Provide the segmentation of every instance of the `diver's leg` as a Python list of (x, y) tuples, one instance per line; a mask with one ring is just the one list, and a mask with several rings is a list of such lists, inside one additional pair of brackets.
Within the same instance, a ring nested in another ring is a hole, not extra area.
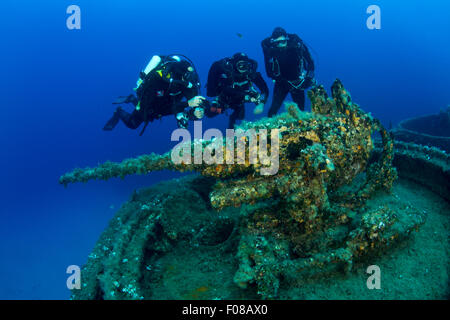
[(119, 110), (123, 110), (119, 107), (114, 111), (113, 115), (107, 122), (103, 128), (103, 130), (108, 131), (109, 131), (113, 130), (118, 123), (120, 119), (119, 112)]
[(120, 118), (127, 127), (131, 129), (135, 129), (139, 127), (144, 121), (143, 111), (139, 110), (134, 110), (131, 114), (121, 109), (120, 108), (119, 114)]
[(134, 105), (135, 106), (137, 106), (138, 102), (139, 102), (137, 98), (134, 94), (131, 94), (127, 96), (120, 96), (112, 103), (115, 104), (121, 104), (130, 103)]
[(232, 114), (230, 115), (229, 120), (228, 129), (234, 129), (234, 126), (237, 119), (237, 114), (235, 110), (234, 110)]
[(233, 113), (230, 115), (228, 129), (234, 129), (234, 126), (237, 120), (243, 120), (245, 117), (245, 105), (243, 104), (241, 104), (233, 108)]
[(237, 120), (241, 120), (241, 121), (245, 119), (245, 106), (246, 105), (242, 104), (238, 107), (238, 110), (235, 110), (238, 112), (237, 119)]
[(278, 113), (279, 110), (285, 98), (289, 91), (289, 84), (285, 81), (276, 81), (275, 84), (274, 90), (274, 94), (271, 106), (268, 113), (268, 116), (271, 117)]
[(131, 114), (127, 112), (120, 107), (118, 107), (114, 113), (112, 117), (105, 125), (103, 129), (103, 130), (107, 131), (111, 131), (116, 126), (120, 119), (128, 128), (132, 129), (135, 129), (141, 125), (144, 120), (143, 117), (142, 112), (135, 110)]
[(303, 111), (305, 110), (305, 91), (303, 90), (292, 90), (291, 93), (292, 98), (294, 102), (298, 105), (299, 109)]

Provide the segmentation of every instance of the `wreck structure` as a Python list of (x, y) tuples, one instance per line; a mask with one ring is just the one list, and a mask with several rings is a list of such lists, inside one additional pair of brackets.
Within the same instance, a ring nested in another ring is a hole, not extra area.
[[(268, 299), (277, 298), (281, 281), (334, 273), (350, 272), (354, 264), (382, 254), (396, 243), (407, 238), (424, 223), (426, 215), (412, 207), (408, 207), (400, 213), (385, 205), (367, 207), (365, 202), (378, 192), (389, 192), (398, 175), (393, 163), (395, 154), (393, 136), (375, 119), (356, 104), (340, 81), (336, 79), (328, 96), (323, 86), (315, 87), (308, 92), (312, 107), (312, 113), (301, 112), (294, 104), (287, 104), (287, 112), (273, 118), (243, 123), (240, 129), (270, 132), (276, 128), (279, 135), (279, 171), (273, 175), (260, 175), (264, 162), (255, 164), (248, 161), (252, 146), (248, 138), (244, 164), (173, 164), (170, 153), (145, 155), (118, 163), (107, 162), (95, 168), (77, 169), (60, 177), (60, 183), (64, 185), (96, 179), (107, 179), (135, 174), (146, 174), (158, 170), (195, 171), (201, 175), (180, 180), (177, 194), (159, 189), (135, 192), (129, 201), (118, 213), (102, 236), (82, 272), (84, 283), (82, 290), (74, 291), (74, 299), (154, 299), (155, 285), (159, 280), (154, 278), (159, 260), (167, 253), (185, 243), (184, 252), (193, 246), (203, 245), (215, 248), (215, 254), (230, 254), (236, 266), (233, 278), (236, 290), (254, 290), (257, 297)], [(407, 160), (416, 161), (411, 152), (423, 153), (423, 148), (402, 144), (401, 155)], [(441, 160), (434, 169), (448, 175), (448, 155), (434, 150)], [(202, 227), (193, 235), (182, 226), (195, 223)], [(193, 141), (204, 149), (214, 141)], [(187, 216), (190, 206), (195, 206), (196, 215)], [(227, 154), (225, 139), (219, 146)], [(176, 205), (184, 200), (186, 206), (184, 210)]]
[(397, 127), (392, 130), (394, 136), (396, 140), (429, 146), (438, 148), (448, 153), (450, 152), (450, 105), (445, 110), (441, 110), (438, 114), (427, 115), (414, 118), (407, 119), (399, 123)]

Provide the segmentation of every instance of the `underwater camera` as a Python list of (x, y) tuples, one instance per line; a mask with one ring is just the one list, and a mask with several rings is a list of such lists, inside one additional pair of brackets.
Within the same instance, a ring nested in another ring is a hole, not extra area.
[(212, 105), (212, 104), (209, 100), (205, 99), (203, 99), (199, 105), (199, 107), (203, 108), (205, 110), (210, 109)]
[(226, 107), (220, 104), (216, 101), (210, 101), (204, 98), (198, 107), (203, 108), (203, 109), (205, 113), (208, 117), (212, 117), (216, 115), (224, 113), (224, 112), (226, 109)]

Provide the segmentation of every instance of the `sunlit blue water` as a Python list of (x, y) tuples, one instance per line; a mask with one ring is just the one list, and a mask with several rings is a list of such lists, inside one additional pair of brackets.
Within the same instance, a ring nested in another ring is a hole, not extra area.
[[(170, 117), (150, 124), (143, 137), (119, 124), (112, 133), (100, 130), (113, 111), (111, 103), (117, 95), (128, 94), (134, 85), (139, 72), (153, 54), (183, 53), (194, 60), (204, 85), (210, 65), (216, 60), (240, 51), (257, 60), (264, 75), (261, 40), (270, 35), (274, 27), (281, 26), (291, 33), (297, 33), (312, 49), (317, 68), (317, 80), (328, 89), (335, 78), (339, 77), (352, 94), (354, 100), (387, 125), (412, 116), (436, 112), (450, 104), (450, 38), (449, 3), (441, 0), (417, 1), (367, 0), (355, 1), (307, 1), (297, 0), (159, 1), (115, 0), (31, 1), (3, 0), (0, 9), (0, 94), (1, 166), (0, 187), (1, 200), (0, 227), (0, 299), (66, 299), (70, 296), (66, 286), (66, 266), (83, 264), (100, 234), (121, 203), (127, 199), (133, 190), (177, 175), (165, 172), (122, 180), (73, 185), (65, 189), (58, 184), (59, 175), (78, 166), (92, 166), (105, 160), (118, 160), (143, 153), (168, 151), (172, 144), (170, 137), (176, 121)], [(81, 8), (82, 30), (68, 30), (66, 26), (66, 7), (75, 3)], [(380, 6), (382, 15), (381, 30), (369, 30), (366, 26), (366, 8), (373, 4)], [(203, 121), (203, 126), (224, 129), (228, 120), (223, 116)]]

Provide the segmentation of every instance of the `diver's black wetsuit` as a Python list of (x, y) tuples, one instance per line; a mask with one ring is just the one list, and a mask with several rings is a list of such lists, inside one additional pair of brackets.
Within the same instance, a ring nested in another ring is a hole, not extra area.
[[(305, 95), (304, 90), (312, 85), (314, 77), (314, 63), (307, 47), (296, 34), (288, 34), (281, 28), (276, 28), (272, 36), (262, 41), (262, 45), (267, 75), (271, 78), (275, 80), (274, 93), (272, 104), (269, 110), (268, 116), (270, 117), (276, 114), (279, 110), (287, 94), (290, 93), (294, 102), (298, 105), (301, 110), (304, 110), (305, 104)], [(278, 47), (274, 39), (281, 36), (286, 37), (287, 41), (286, 47)]]
[(187, 123), (187, 119), (194, 119), (193, 112), (193, 108), (188, 108), (188, 100), (199, 94), (199, 88), (198, 79), (189, 85), (187, 80), (183, 80), (183, 76), (190, 65), (184, 61), (178, 62), (172, 61), (166, 64), (164, 68), (157, 68), (146, 76), (143, 82), (136, 91), (137, 99), (133, 94), (118, 103), (132, 103), (135, 107), (139, 104), (139, 108), (135, 108), (133, 112), (129, 113), (120, 107), (115, 111), (113, 116), (105, 125), (104, 130), (112, 130), (120, 119), (129, 129), (136, 129), (144, 122), (151, 122), (156, 119), (169, 115), (177, 115), (177, 123), (179, 127), (186, 127)]
[[(261, 74), (257, 71), (257, 63), (254, 59), (249, 59), (245, 54), (239, 53), (230, 58), (225, 58), (218, 61), (214, 62), (209, 71), (207, 87), (207, 96), (212, 97), (216, 97), (216, 101), (212, 104), (212, 108), (205, 110), (205, 113), (209, 118), (221, 113), (228, 109), (234, 110), (229, 119), (229, 123), (228, 128), (232, 129), (237, 120), (243, 120), (245, 116), (245, 102), (252, 102), (248, 99), (252, 98), (261, 103), (266, 103), (269, 93), (268, 87)], [(242, 61), (247, 65), (243, 73), (238, 70), (236, 65)], [(261, 94), (254, 89), (253, 84), (260, 90)]]

